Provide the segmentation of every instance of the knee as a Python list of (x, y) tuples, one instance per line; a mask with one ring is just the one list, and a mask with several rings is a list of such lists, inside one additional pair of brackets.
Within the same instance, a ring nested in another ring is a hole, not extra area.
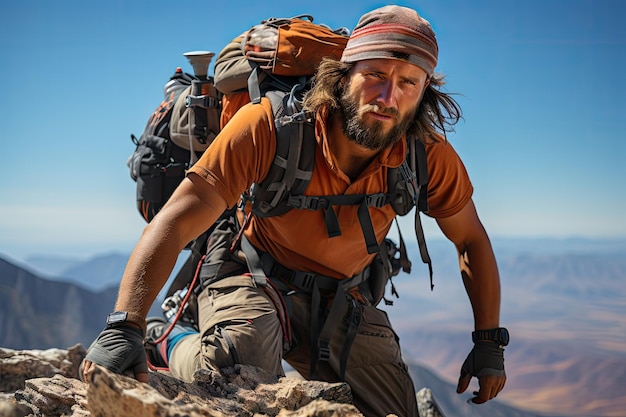
[(205, 359), (211, 367), (222, 368), (237, 364), (257, 366), (273, 374), (279, 375), (283, 373), (281, 364), (282, 354), (282, 332), (273, 331), (255, 321), (235, 324), (231, 323), (216, 327), (213, 333), (203, 338), (203, 352)]

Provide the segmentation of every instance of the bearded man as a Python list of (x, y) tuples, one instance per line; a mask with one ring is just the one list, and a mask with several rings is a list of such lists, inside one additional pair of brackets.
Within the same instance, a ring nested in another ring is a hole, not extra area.
[[(177, 331), (161, 344), (161, 357), (175, 377), (190, 381), (197, 368), (219, 369), (237, 364), (256, 365), (276, 375), (284, 375), (282, 359), (304, 376), (333, 382), (343, 380), (350, 384), (355, 405), (365, 416), (417, 416), (415, 389), (401, 354), (400, 344), (385, 312), (377, 308), (366, 284), (375, 254), (367, 247), (359, 217), (359, 204), (324, 208), (334, 211), (341, 233), (329, 237), (324, 210), (291, 210), (278, 216), (262, 217), (240, 212), (237, 221), (218, 228), (223, 244), (214, 246), (233, 250), (207, 254), (213, 275), (203, 282), (197, 297), (199, 331)], [(461, 273), (474, 313), (473, 348), (463, 366), (457, 392), (464, 392), (474, 375), (481, 386), (472, 401), (482, 403), (494, 398), (505, 385), (503, 347), (508, 341), (506, 329), (499, 327), (500, 280), (492, 247), (472, 201), (473, 188), (464, 165), (445, 137), (446, 130), (460, 119), (460, 108), (450, 96), (440, 91), (444, 78), (434, 73), (438, 55), (437, 39), (429, 23), (410, 8), (387, 5), (362, 16), (350, 37), (340, 60), (325, 60), (319, 67), (312, 89), (305, 95), (304, 107), (314, 118), (316, 147), (313, 171), (305, 196), (366, 195), (388, 192), (387, 172), (402, 165), (412, 140), (425, 146), (429, 179), (427, 192), (428, 212), (457, 249)], [(95, 363), (120, 372), (131, 370), (139, 380), (147, 380), (146, 358), (142, 343), (146, 314), (169, 275), (182, 248), (213, 225), (227, 208), (237, 205), (243, 192), (266, 177), (274, 160), (276, 141), (272, 108), (265, 97), (260, 104), (247, 104), (234, 115), (157, 216), (148, 224), (129, 261), (121, 283), (114, 318), (91, 347), (83, 367), (86, 378)], [(383, 244), (396, 214), (391, 204), (367, 208), (377, 245)], [(267, 285), (258, 285), (246, 262), (251, 256), (262, 260), (268, 276)], [(332, 321), (334, 327), (321, 339), (325, 323)], [(298, 279), (306, 275), (310, 286)]]

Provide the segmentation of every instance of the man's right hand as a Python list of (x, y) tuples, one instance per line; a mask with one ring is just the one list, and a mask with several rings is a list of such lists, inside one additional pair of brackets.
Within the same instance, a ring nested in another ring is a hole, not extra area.
[(102, 331), (96, 340), (92, 343), (84, 360), (80, 368), (82, 381), (89, 382), (95, 365), (99, 365), (119, 374), (125, 374), (129, 373), (141, 382), (148, 382), (148, 369), (146, 361), (146, 357), (141, 330), (132, 326), (121, 326), (113, 328), (108, 328)]

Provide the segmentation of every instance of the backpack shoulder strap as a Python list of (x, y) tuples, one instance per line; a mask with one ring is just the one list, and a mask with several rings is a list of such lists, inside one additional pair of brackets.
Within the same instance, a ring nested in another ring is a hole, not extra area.
[[(427, 194), (428, 188), (428, 177), (427, 156), (425, 146), (422, 142), (416, 139), (409, 139), (407, 157), (400, 167), (388, 171), (388, 188), (391, 195), (391, 204), (398, 215), (406, 215), (415, 207), (415, 216), (414, 223), (415, 233), (422, 261), (428, 265), (429, 271), (431, 290), (434, 288), (433, 279), (432, 261), (428, 252), (420, 216), (420, 212), (428, 210)], [(409, 272), (411, 266), (399, 226), (398, 231), (400, 242), (400, 261), (405, 272)]]
[(431, 291), (434, 290), (432, 261), (428, 252), (420, 216), (420, 211), (428, 211), (427, 193), (428, 189), (428, 177), (427, 156), (424, 144), (418, 140), (413, 140), (409, 149), (409, 162), (413, 164), (412, 171), (416, 173), (417, 187), (417, 197), (414, 222), (415, 232), (422, 262), (428, 265)]
[(316, 144), (312, 119), (302, 110), (298, 96), (300, 90), (305, 86), (298, 84), (288, 93), (277, 91), (269, 91), (264, 95), (270, 100), (274, 117), (277, 144), (275, 157), (269, 172), (265, 179), (258, 184), (253, 185), (249, 193), (245, 198), (251, 200), (254, 213), (261, 217), (280, 215), (291, 209), (288, 205), (286, 197), (290, 194), (300, 195), (305, 191), (312, 176)]
[[(413, 147), (415, 155), (412, 159), (416, 162), (416, 167), (412, 167), (412, 170), (416, 173), (417, 183), (419, 190), (417, 201), (416, 205), (419, 211), (428, 211), (427, 192), (427, 187), (429, 179), (425, 146), (421, 141), (415, 139)], [(411, 149), (410, 152), (414, 152)]]

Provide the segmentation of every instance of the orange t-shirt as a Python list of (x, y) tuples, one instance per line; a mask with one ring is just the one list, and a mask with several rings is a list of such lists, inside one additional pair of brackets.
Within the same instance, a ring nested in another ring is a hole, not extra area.
[(220, 128), (223, 128), (237, 112), (243, 106), (251, 101), (248, 91), (234, 93), (224, 94), (222, 98), (222, 107), (220, 115)]
[[(276, 261), (291, 269), (313, 272), (337, 278), (348, 278), (358, 273), (370, 263), (375, 255), (367, 252), (362, 230), (357, 214), (358, 206), (341, 206), (335, 208), (342, 235), (329, 238), (322, 210), (293, 209), (283, 215), (263, 218), (252, 217), (246, 235), (254, 246), (272, 255)], [(216, 188), (230, 207), (237, 203), (242, 192), (248, 189), (252, 183), (261, 181), (269, 171), (277, 148), (271, 105), (265, 97), (260, 105), (248, 104), (238, 111), (195, 165), (190, 169)], [(370, 194), (387, 191), (387, 168), (396, 167), (402, 163), (406, 150), (405, 141), (400, 141), (391, 148), (383, 151), (353, 183), (338, 168), (326, 134), (325, 120), (318, 116), (315, 127), (317, 143), (313, 175), (304, 195)], [(428, 201), (430, 210), (428, 214), (435, 217), (445, 217), (456, 213), (469, 201), (473, 190), (463, 164), (451, 145), (446, 142), (427, 146), (429, 177)], [(384, 239), (396, 214), (390, 205), (381, 208), (369, 207), (372, 224), (379, 243)]]

